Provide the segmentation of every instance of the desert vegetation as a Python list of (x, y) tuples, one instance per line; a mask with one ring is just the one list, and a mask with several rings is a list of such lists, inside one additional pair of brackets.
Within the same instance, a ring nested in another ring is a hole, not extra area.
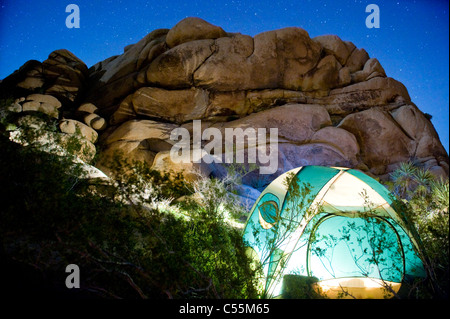
[[(87, 298), (257, 298), (265, 296), (258, 282), (261, 272), (246, 254), (246, 246), (242, 239), (242, 227), (247, 213), (233, 194), (240, 181), (238, 168), (232, 166), (226, 178), (200, 178), (189, 183), (180, 176), (164, 175), (140, 162), (128, 162), (118, 154), (111, 159), (112, 177), (93, 177), (88, 165), (78, 158), (83, 146), (76, 138), (62, 138), (56, 128), (56, 120), (42, 114), (30, 123), (19, 119), (15, 113), (6, 112), (3, 107), (0, 131), (0, 182), (2, 186), (0, 220), (1, 259), (8, 275), (4, 277), (5, 286), (12, 295), (41, 297), (46, 296), (61, 296)], [(411, 162), (403, 164), (392, 175), (392, 181), (388, 186), (419, 233), (426, 256), (427, 279), (414, 284), (402, 298), (448, 298), (448, 221), (449, 191), (448, 180), (436, 180), (430, 173)], [(67, 264), (77, 264), (82, 271), (81, 289), (68, 290), (64, 284), (67, 275), (64, 270)], [(302, 296), (290, 293), (291, 298)], [(312, 296), (309, 287), (306, 296)]]

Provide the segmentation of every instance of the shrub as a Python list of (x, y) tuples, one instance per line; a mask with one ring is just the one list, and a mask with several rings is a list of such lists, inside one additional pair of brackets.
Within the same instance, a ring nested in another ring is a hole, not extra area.
[(392, 188), (403, 210), (413, 222), (414, 226), (417, 230), (420, 237), (425, 255), (425, 265), (428, 275), (427, 280), (412, 287), (410, 294), (414, 293), (415, 297), (436, 298), (448, 298), (449, 290), (449, 183), (449, 179), (441, 179), (437, 180), (430, 172), (413, 163), (404, 163), (395, 171), (391, 175), (394, 184)]
[(177, 211), (175, 206), (164, 212), (152, 203), (189, 194), (188, 188), (181, 179), (169, 179), (141, 164), (129, 164), (116, 159), (115, 168), (119, 177), (114, 181), (93, 181), (86, 178), (82, 163), (74, 162), (72, 157), (55, 155), (32, 145), (25, 146), (11, 142), (3, 129), (0, 139), (1, 154), (0, 181), (3, 189), (0, 196), (2, 207), (0, 214), (0, 234), (2, 258), (9, 274), (9, 284), (3, 287), (22, 296), (31, 293), (35, 297), (67, 293), (64, 283), (66, 278), (65, 267), (69, 264), (78, 264), (81, 274), (81, 287), (75, 295), (81, 297), (136, 298), (253, 298), (257, 296), (254, 286), (254, 275), (248, 264), (240, 232), (226, 224), (220, 216), (206, 215), (200, 206), (192, 206), (188, 218), (174, 214), (169, 210)]

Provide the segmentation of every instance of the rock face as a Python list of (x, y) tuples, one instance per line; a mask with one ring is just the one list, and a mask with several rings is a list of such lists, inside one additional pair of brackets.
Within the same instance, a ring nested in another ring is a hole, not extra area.
[[(448, 177), (449, 158), (432, 124), (412, 101), (405, 86), (387, 75), (380, 63), (363, 49), (334, 35), (327, 35), (311, 38), (305, 30), (296, 27), (264, 32), (253, 37), (226, 31), (199, 18), (186, 18), (170, 29), (159, 29), (150, 33), (137, 43), (126, 47), (123, 54), (106, 59), (88, 69), (83, 62), (66, 50), (54, 51), (45, 62), (29, 61), (18, 71), (3, 81), (1, 85), (30, 91), (40, 89), (46, 96), (22, 95), (24, 100), (15, 102), (10, 108), (19, 112), (29, 110), (45, 112), (59, 119), (61, 131), (69, 134), (77, 128), (88, 142), (100, 144), (102, 150), (98, 166), (106, 169), (108, 159), (119, 150), (129, 159), (143, 161), (162, 171), (177, 170), (191, 171), (197, 169), (204, 175), (222, 175), (225, 164), (194, 165), (174, 163), (168, 154), (176, 142), (169, 138), (175, 128), (186, 128), (193, 139), (193, 120), (202, 120), (202, 133), (207, 128), (215, 128), (224, 135), (226, 128), (255, 129), (278, 128), (278, 170), (270, 176), (262, 176), (254, 172), (245, 177), (248, 184), (261, 186), (289, 169), (302, 165), (346, 166), (360, 169), (367, 173), (385, 180), (400, 162), (415, 159), (437, 175)], [(54, 103), (51, 97), (57, 98), (61, 103)]]
[(170, 30), (167, 35), (166, 42), (169, 47), (172, 48), (180, 44), (187, 42), (204, 39), (214, 39), (219, 38), (227, 36), (226, 35), (225, 31), (221, 28), (213, 25), (199, 18), (191, 18), (189, 19), (185, 19), (181, 21)]
[(24, 91), (38, 91), (44, 94), (53, 96), (68, 106), (72, 106), (78, 104), (83, 97), (86, 86), (88, 75), (88, 69), (86, 65), (72, 53), (64, 49), (53, 51), (43, 63), (33, 60), (27, 62), (18, 70), (1, 82), (4, 90), (8, 89), (13, 92)]

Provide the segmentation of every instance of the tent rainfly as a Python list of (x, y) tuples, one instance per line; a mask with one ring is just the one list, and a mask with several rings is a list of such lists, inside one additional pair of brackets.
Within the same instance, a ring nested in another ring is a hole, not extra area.
[(288, 278), (297, 277), (315, 281), (313, 286), (330, 298), (346, 297), (351, 298), (381, 298), (394, 296), (405, 282), (426, 276), (422, 260), (418, 236), (404, 214), (399, 209), (395, 210), (393, 198), (386, 188), (372, 178), (357, 170), (338, 167), (304, 166), (285, 173), (274, 180), (262, 193), (252, 208), (244, 230), (243, 237), (249, 252), (257, 263), (262, 267), (263, 275), (262, 283), (266, 297), (274, 298), (281, 297)]

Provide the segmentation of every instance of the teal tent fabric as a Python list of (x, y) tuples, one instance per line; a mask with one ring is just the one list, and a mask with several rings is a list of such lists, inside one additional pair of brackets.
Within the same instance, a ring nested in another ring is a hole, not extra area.
[[(268, 296), (279, 296), (284, 276), (293, 274), (316, 278), (321, 282), (332, 280), (340, 280), (354, 284), (354, 278), (400, 284), (407, 279), (427, 276), (421, 258), (417, 235), (411, 228), (403, 213), (395, 210), (393, 206), (393, 198), (387, 189), (374, 179), (357, 170), (337, 167), (305, 166), (286, 173), (275, 180), (264, 190), (252, 209), (243, 233), (244, 242), (252, 249), (262, 268), (264, 276), (264, 286)], [(373, 206), (367, 207), (361, 196), (366, 196)], [(356, 284), (355, 289), (365, 290)]]
[(310, 244), (310, 258), (307, 262), (311, 275), (323, 280), (346, 277), (367, 277), (396, 282), (402, 282), (404, 270), (402, 253), (398, 253), (401, 248), (396, 232), (390, 225), (381, 219), (373, 218), (349, 218), (331, 215), (319, 223), (314, 232), (314, 239)]

